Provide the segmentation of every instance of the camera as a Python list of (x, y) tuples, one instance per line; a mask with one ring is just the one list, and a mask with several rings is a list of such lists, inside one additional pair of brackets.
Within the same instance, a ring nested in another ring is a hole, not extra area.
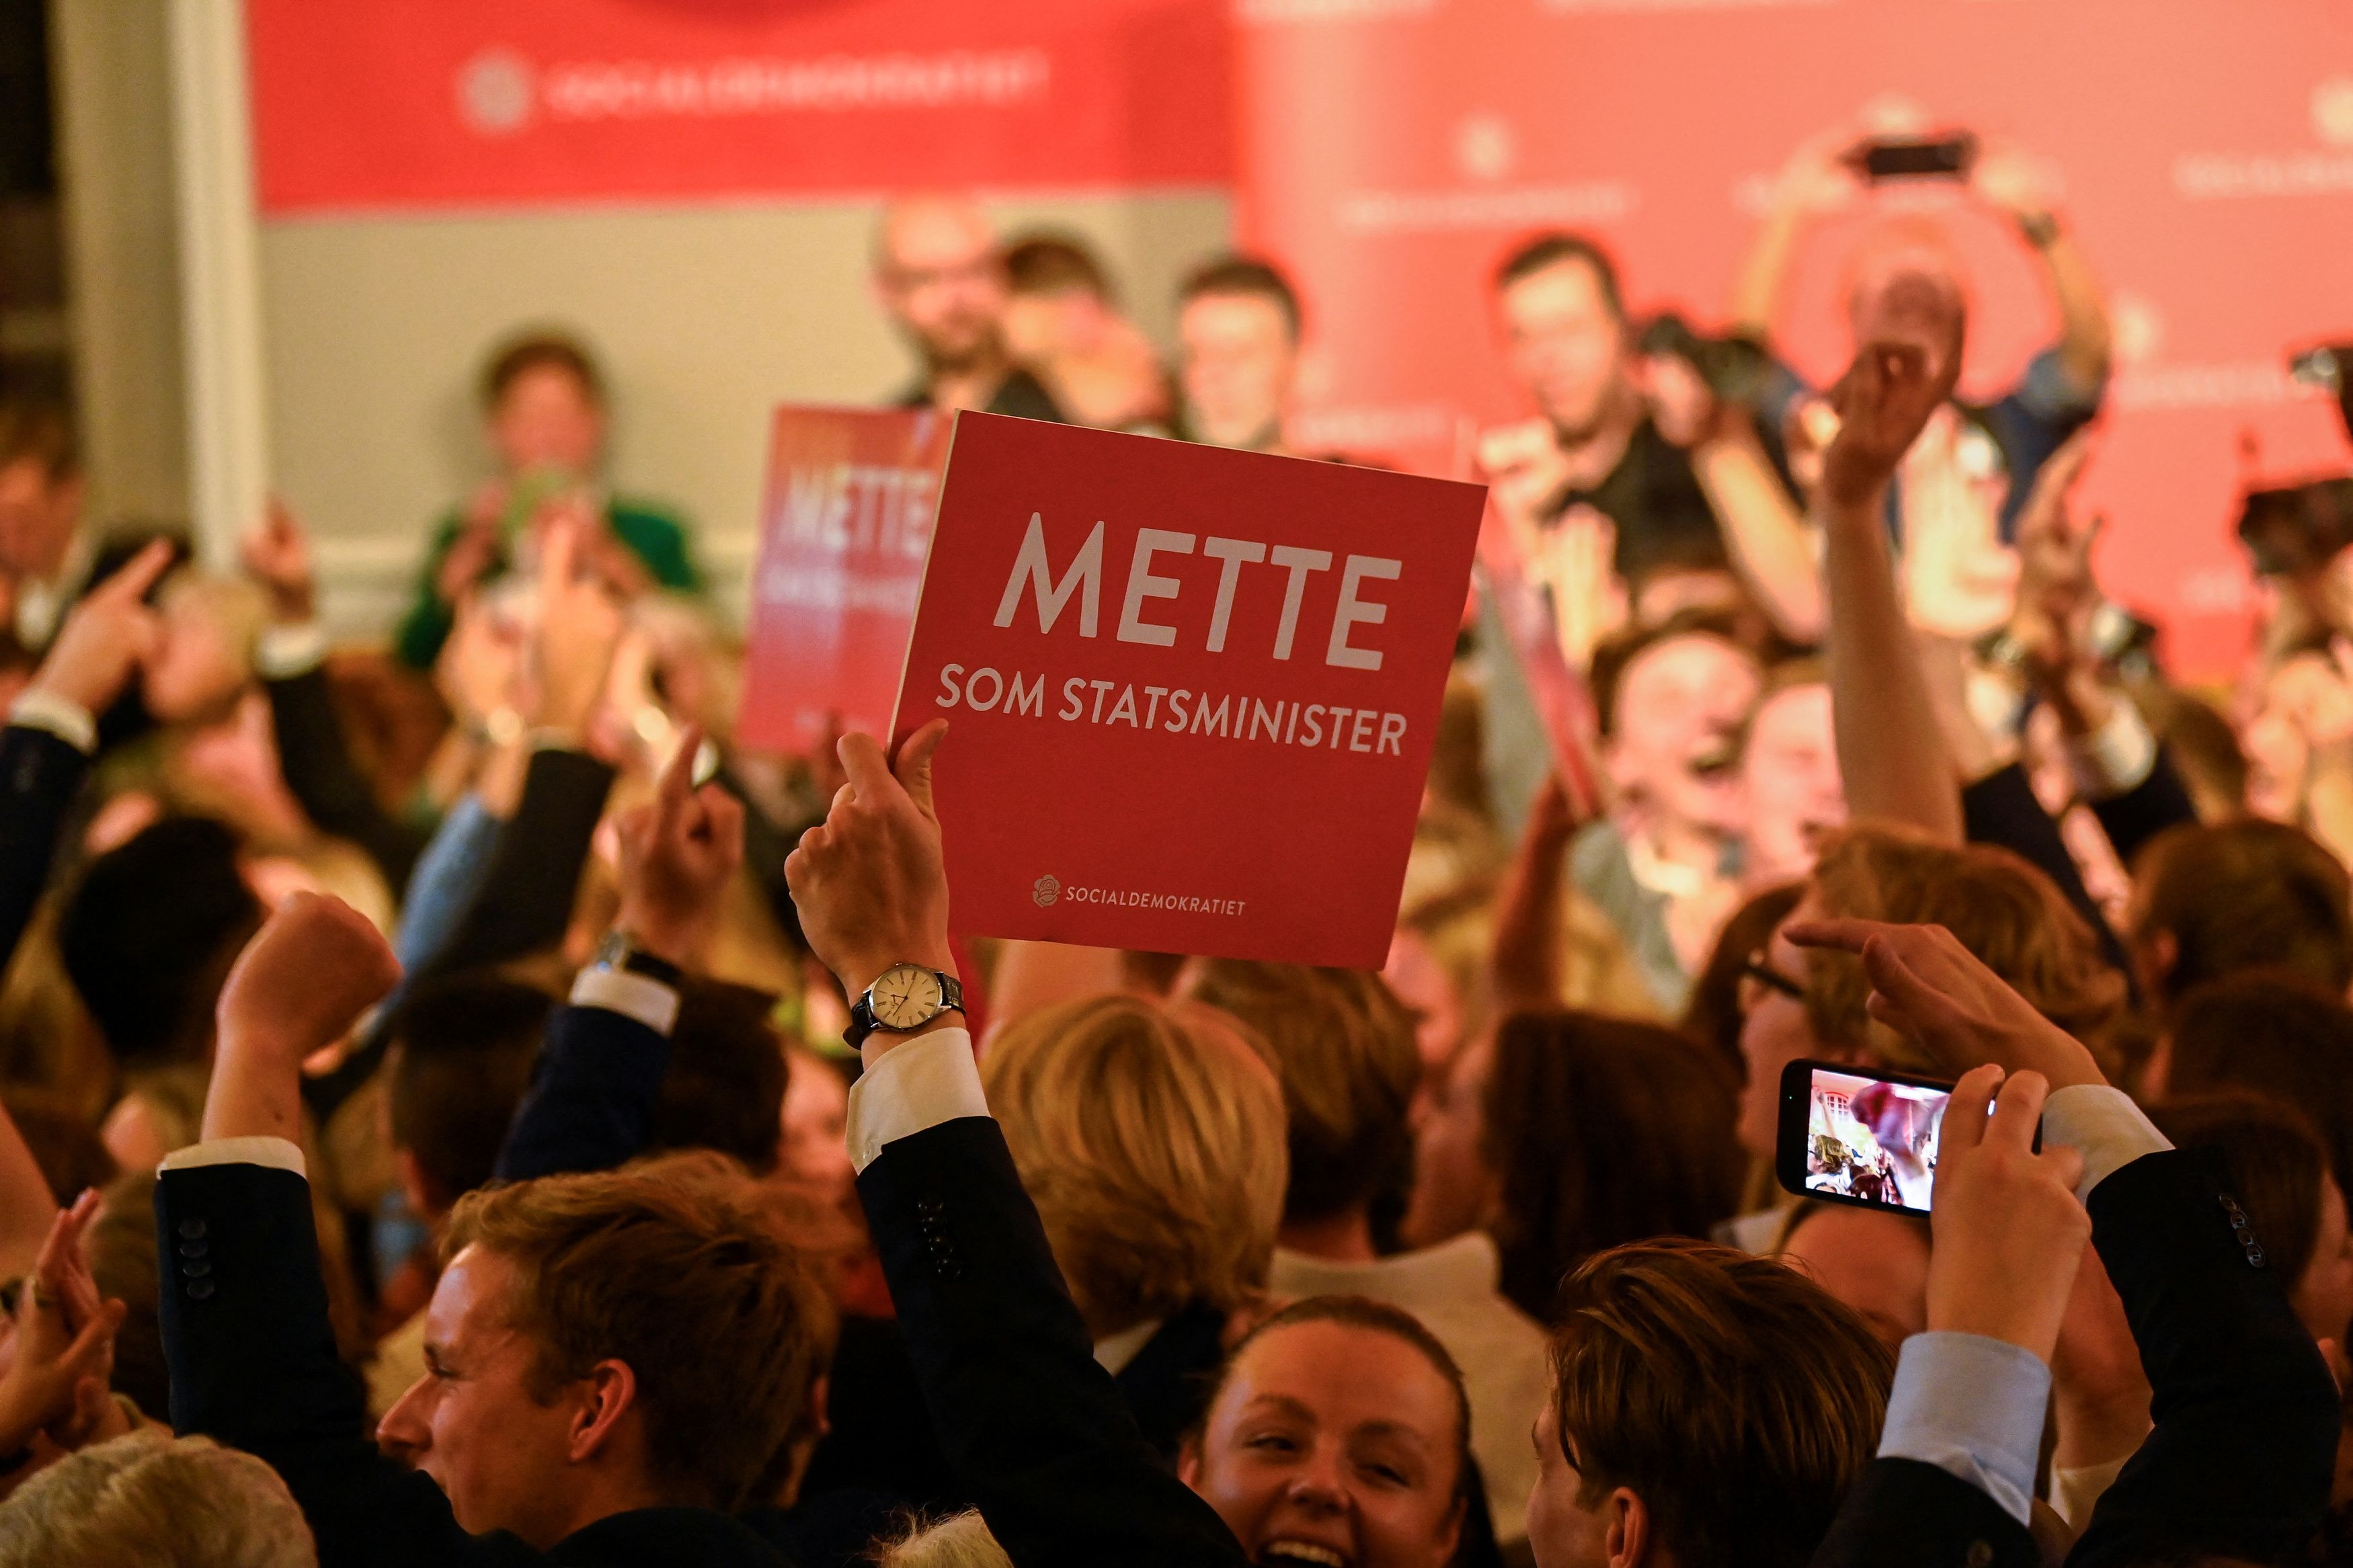
[(2348, 436), (2353, 436), (2353, 386), (2348, 386), (2348, 369), (2353, 369), (2353, 344), (2335, 343), (2310, 348), (2292, 355), (2288, 363), (2290, 377), (2296, 383), (2322, 389), (2335, 398)]
[(1736, 334), (1713, 338), (1697, 333), (1681, 315), (1669, 311), (1651, 318), (1638, 338), (1638, 351), (1645, 355), (1678, 358), (1689, 364), (1718, 402), (1755, 409), (1767, 393), (1775, 364), (1767, 348), (1752, 338)]
[(1847, 161), (1868, 181), (1874, 183), (1894, 179), (1918, 178), (1967, 178), (1978, 153), (1978, 140), (1972, 132), (1960, 131), (1932, 138), (1873, 137), (1858, 143), (1847, 153)]

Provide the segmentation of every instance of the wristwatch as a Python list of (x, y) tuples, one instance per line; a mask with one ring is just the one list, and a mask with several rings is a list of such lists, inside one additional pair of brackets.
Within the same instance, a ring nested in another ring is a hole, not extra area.
[(854, 1002), (843, 1040), (854, 1050), (875, 1030), (895, 1033), (912, 1033), (948, 1012), (964, 1011), (962, 985), (956, 978), (916, 963), (902, 963), (890, 967)]
[(681, 986), (684, 973), (679, 966), (642, 947), (631, 934), (623, 930), (616, 929), (608, 932), (600, 944), (594, 960), (594, 966), (642, 976), (675, 989)]

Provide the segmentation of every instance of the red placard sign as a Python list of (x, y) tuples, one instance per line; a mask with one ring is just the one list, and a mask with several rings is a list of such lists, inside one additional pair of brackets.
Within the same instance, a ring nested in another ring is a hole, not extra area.
[(951, 423), (936, 412), (786, 406), (775, 414), (759, 554), (754, 577), (746, 678), (738, 737), (754, 747), (806, 753), (823, 744), (831, 726), (881, 732), (890, 720), (930, 542)]
[(1376, 968), (1386, 959), (1474, 549), (1484, 489), (1470, 484), (968, 413), (960, 417), (893, 728), (893, 744), (937, 716), (952, 721), (934, 773), (958, 931), (1154, 951)]

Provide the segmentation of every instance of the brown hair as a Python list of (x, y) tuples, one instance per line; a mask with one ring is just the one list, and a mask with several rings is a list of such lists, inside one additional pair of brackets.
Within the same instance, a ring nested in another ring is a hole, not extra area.
[(1285, 1222), (1322, 1220), (1352, 1213), (1409, 1180), (1412, 1142), (1409, 1120), (1411, 1100), (1422, 1074), (1414, 1016), (1377, 974), (1351, 971), (1219, 959), (1205, 965), (1190, 994), (1240, 1019), (1266, 1048), (1280, 1077), (1287, 1121), (1289, 1182), (1282, 1206)]
[(2281, 823), (2245, 819), (2215, 825), (2180, 824), (2157, 836), (2136, 858), (2137, 910), (2134, 939), (2144, 942), (2160, 932), (2170, 933), (2179, 948), (2176, 962), (2159, 984), (2166, 1002), (2175, 1001), (2200, 984), (2257, 967), (2285, 969), (2340, 994), (2353, 982), (2353, 886), (2343, 865), (2311, 836)]
[(1296, 291), (1282, 271), (1271, 262), (1256, 257), (1237, 254), (1218, 258), (1196, 268), (1182, 280), (1177, 298), (1180, 306), (1205, 296), (1261, 298), (1273, 304), (1283, 317), (1289, 337), (1295, 342), (1303, 331), (1303, 313)]
[(1708, 637), (1725, 645), (1754, 666), (1757, 658), (1735, 616), (1718, 609), (1685, 608), (1655, 624), (1633, 626), (1603, 640), (1592, 652), (1589, 682), (1599, 733), (1606, 739), (1616, 733), (1619, 696), (1630, 672), (1643, 656), (1669, 643), (1693, 637)]
[[(1457, 1438), (1454, 1489), (1458, 1503), (1467, 1501), (1477, 1478), (1471, 1449), (1472, 1412), (1461, 1367), (1442, 1342), (1415, 1316), (1399, 1307), (1360, 1295), (1324, 1295), (1302, 1299), (1258, 1321), (1229, 1352), (1203, 1406), (1203, 1422), (1222, 1394), (1241, 1356), (1257, 1342), (1284, 1329), (1313, 1323), (1330, 1323), (1386, 1334), (1416, 1350), (1448, 1384), (1453, 1397)], [(1198, 1442), (1198, 1426), (1190, 1440)]]
[(1802, 882), (1794, 882), (1767, 889), (1750, 896), (1722, 925), (1710, 954), (1694, 981), (1680, 1026), (1686, 1036), (1710, 1047), (1725, 1065), (1745, 1075), (1746, 1066), (1739, 1041), (1746, 1018), (1740, 1005), (1743, 970), (1750, 957), (1767, 945), (1774, 932), (1797, 907), (1806, 889)]
[(485, 410), (494, 410), (516, 381), (533, 370), (554, 369), (571, 376), (587, 403), (602, 407), (606, 399), (603, 377), (588, 350), (575, 338), (561, 331), (543, 331), (521, 334), (503, 342), (491, 355), (480, 374), (480, 394)]
[(0, 400), (0, 468), (28, 458), (38, 461), (50, 481), (65, 479), (79, 473), (79, 449), (73, 423), (63, 405), (52, 400), (11, 398)]
[(1568, 263), (1580, 263), (1592, 269), (1609, 315), (1622, 323), (1625, 316), (1621, 288), (1615, 262), (1600, 243), (1589, 237), (1563, 231), (1546, 231), (1523, 239), (1501, 259), (1494, 271), (1493, 287), (1500, 292), (1525, 279), (1553, 267)]
[(1106, 1335), (1198, 1301), (1229, 1310), (1263, 1285), (1272, 1251), (1284, 1179), (1282, 1100), (1274, 1078), (1227, 1019), (1131, 995), (1104, 995), (1039, 1010), (1017, 1021), (991, 1044), (981, 1067), (985, 1089), (1074, 1300), (1093, 1333)]
[(756, 1176), (773, 1173), (779, 1160), (782, 1109), (787, 1076), (784, 1037), (771, 1020), (776, 997), (754, 987), (691, 975), (680, 986), (681, 1005), (672, 1033), (670, 1059), (651, 1116), (648, 1151), (712, 1149), (736, 1159)]
[(2343, 1178), (2353, 1174), (2353, 1011), (2338, 996), (2291, 974), (2257, 972), (2203, 985), (2182, 999), (2171, 1027), (2165, 1088), (2169, 1098), (2240, 1089), (2292, 1106), (2315, 1128), (2329, 1152), (2331, 1167)]
[(1563, 1278), (1588, 1256), (1611, 1247), (1661, 1236), (1703, 1237), (1736, 1208), (1746, 1163), (1735, 1137), (1738, 1082), (1706, 1048), (1663, 1026), (1598, 1015), (1564, 1012), (1513, 1017), (1497, 1033), (1483, 1110), (1483, 1156), (1501, 1179), (1501, 1216), (1492, 1230), (1502, 1257), (1502, 1291), (1538, 1321), (1550, 1321)]
[(811, 1394), (832, 1352), (836, 1318), (817, 1275), (747, 1179), (674, 1174), (657, 1168), (554, 1176), (474, 1192), (458, 1202), (443, 1244), (444, 1261), (472, 1246), (514, 1265), (513, 1326), (537, 1344), (529, 1390), (543, 1402), (607, 1358), (630, 1366), (644, 1415), (649, 1476), (679, 1496), (701, 1499), (727, 1512), (764, 1499), (785, 1479), (797, 1448), (818, 1430)]
[(2295, 1291), (2313, 1260), (2319, 1230), (2323, 1181), (2332, 1179), (2328, 1155), (2311, 1122), (2292, 1106), (2252, 1092), (2210, 1094), (2168, 1100), (2148, 1110), (2150, 1119), (2178, 1149), (2211, 1152), (2220, 1158), (2282, 1289)]
[(1107, 304), (1113, 300), (1113, 290), (1103, 266), (1086, 242), (1070, 234), (1048, 231), (1030, 234), (1006, 246), (1003, 261), (1009, 289), (1014, 294), (1035, 295), (1082, 292)]
[(1665, 1239), (1616, 1248), (1589, 1259), (1567, 1281), (1551, 1347), (1553, 1409), (1562, 1452), (1583, 1477), (1586, 1506), (1620, 1485), (1642, 1496), (1674, 1561), (1688, 1567), (1802, 1565), (1820, 1544), (1848, 1488), (1873, 1460), (1894, 1372), (1894, 1357), (1860, 1315), (1784, 1263), (1698, 1242)]
[[(1944, 925), (1968, 949), (2048, 1018), (2104, 1054), (2106, 1032), (2119, 1016), (2125, 997), (2124, 978), (2104, 961), (2090, 928), (2047, 878), (2013, 853), (1986, 845), (1947, 846), (1881, 825), (1850, 826), (1829, 839), (1812, 874), (1811, 891), (1824, 915)], [(1871, 988), (1858, 957), (1818, 950), (1808, 960), (1806, 1008), (1817, 1039), (1831, 1048), (1862, 1048), (1894, 1066), (1931, 1071), (1936, 1066), (1911, 1040), (1870, 1020), (1865, 1005)]]
[(404, 1000), (394, 1018), (395, 1047), (389, 1078), (390, 1133), (393, 1146), (410, 1154), (432, 1203), (445, 1206), (491, 1180), (509, 1125), (528, 1087), (554, 1002), (546, 992), (493, 972), (476, 971), (427, 980)]

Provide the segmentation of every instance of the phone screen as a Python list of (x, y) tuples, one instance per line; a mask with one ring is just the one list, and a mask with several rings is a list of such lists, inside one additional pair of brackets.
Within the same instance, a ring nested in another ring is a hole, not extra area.
[(1941, 1126), (1951, 1088), (1808, 1065), (1799, 1190), (1811, 1195), (1924, 1213), (1930, 1209)]

